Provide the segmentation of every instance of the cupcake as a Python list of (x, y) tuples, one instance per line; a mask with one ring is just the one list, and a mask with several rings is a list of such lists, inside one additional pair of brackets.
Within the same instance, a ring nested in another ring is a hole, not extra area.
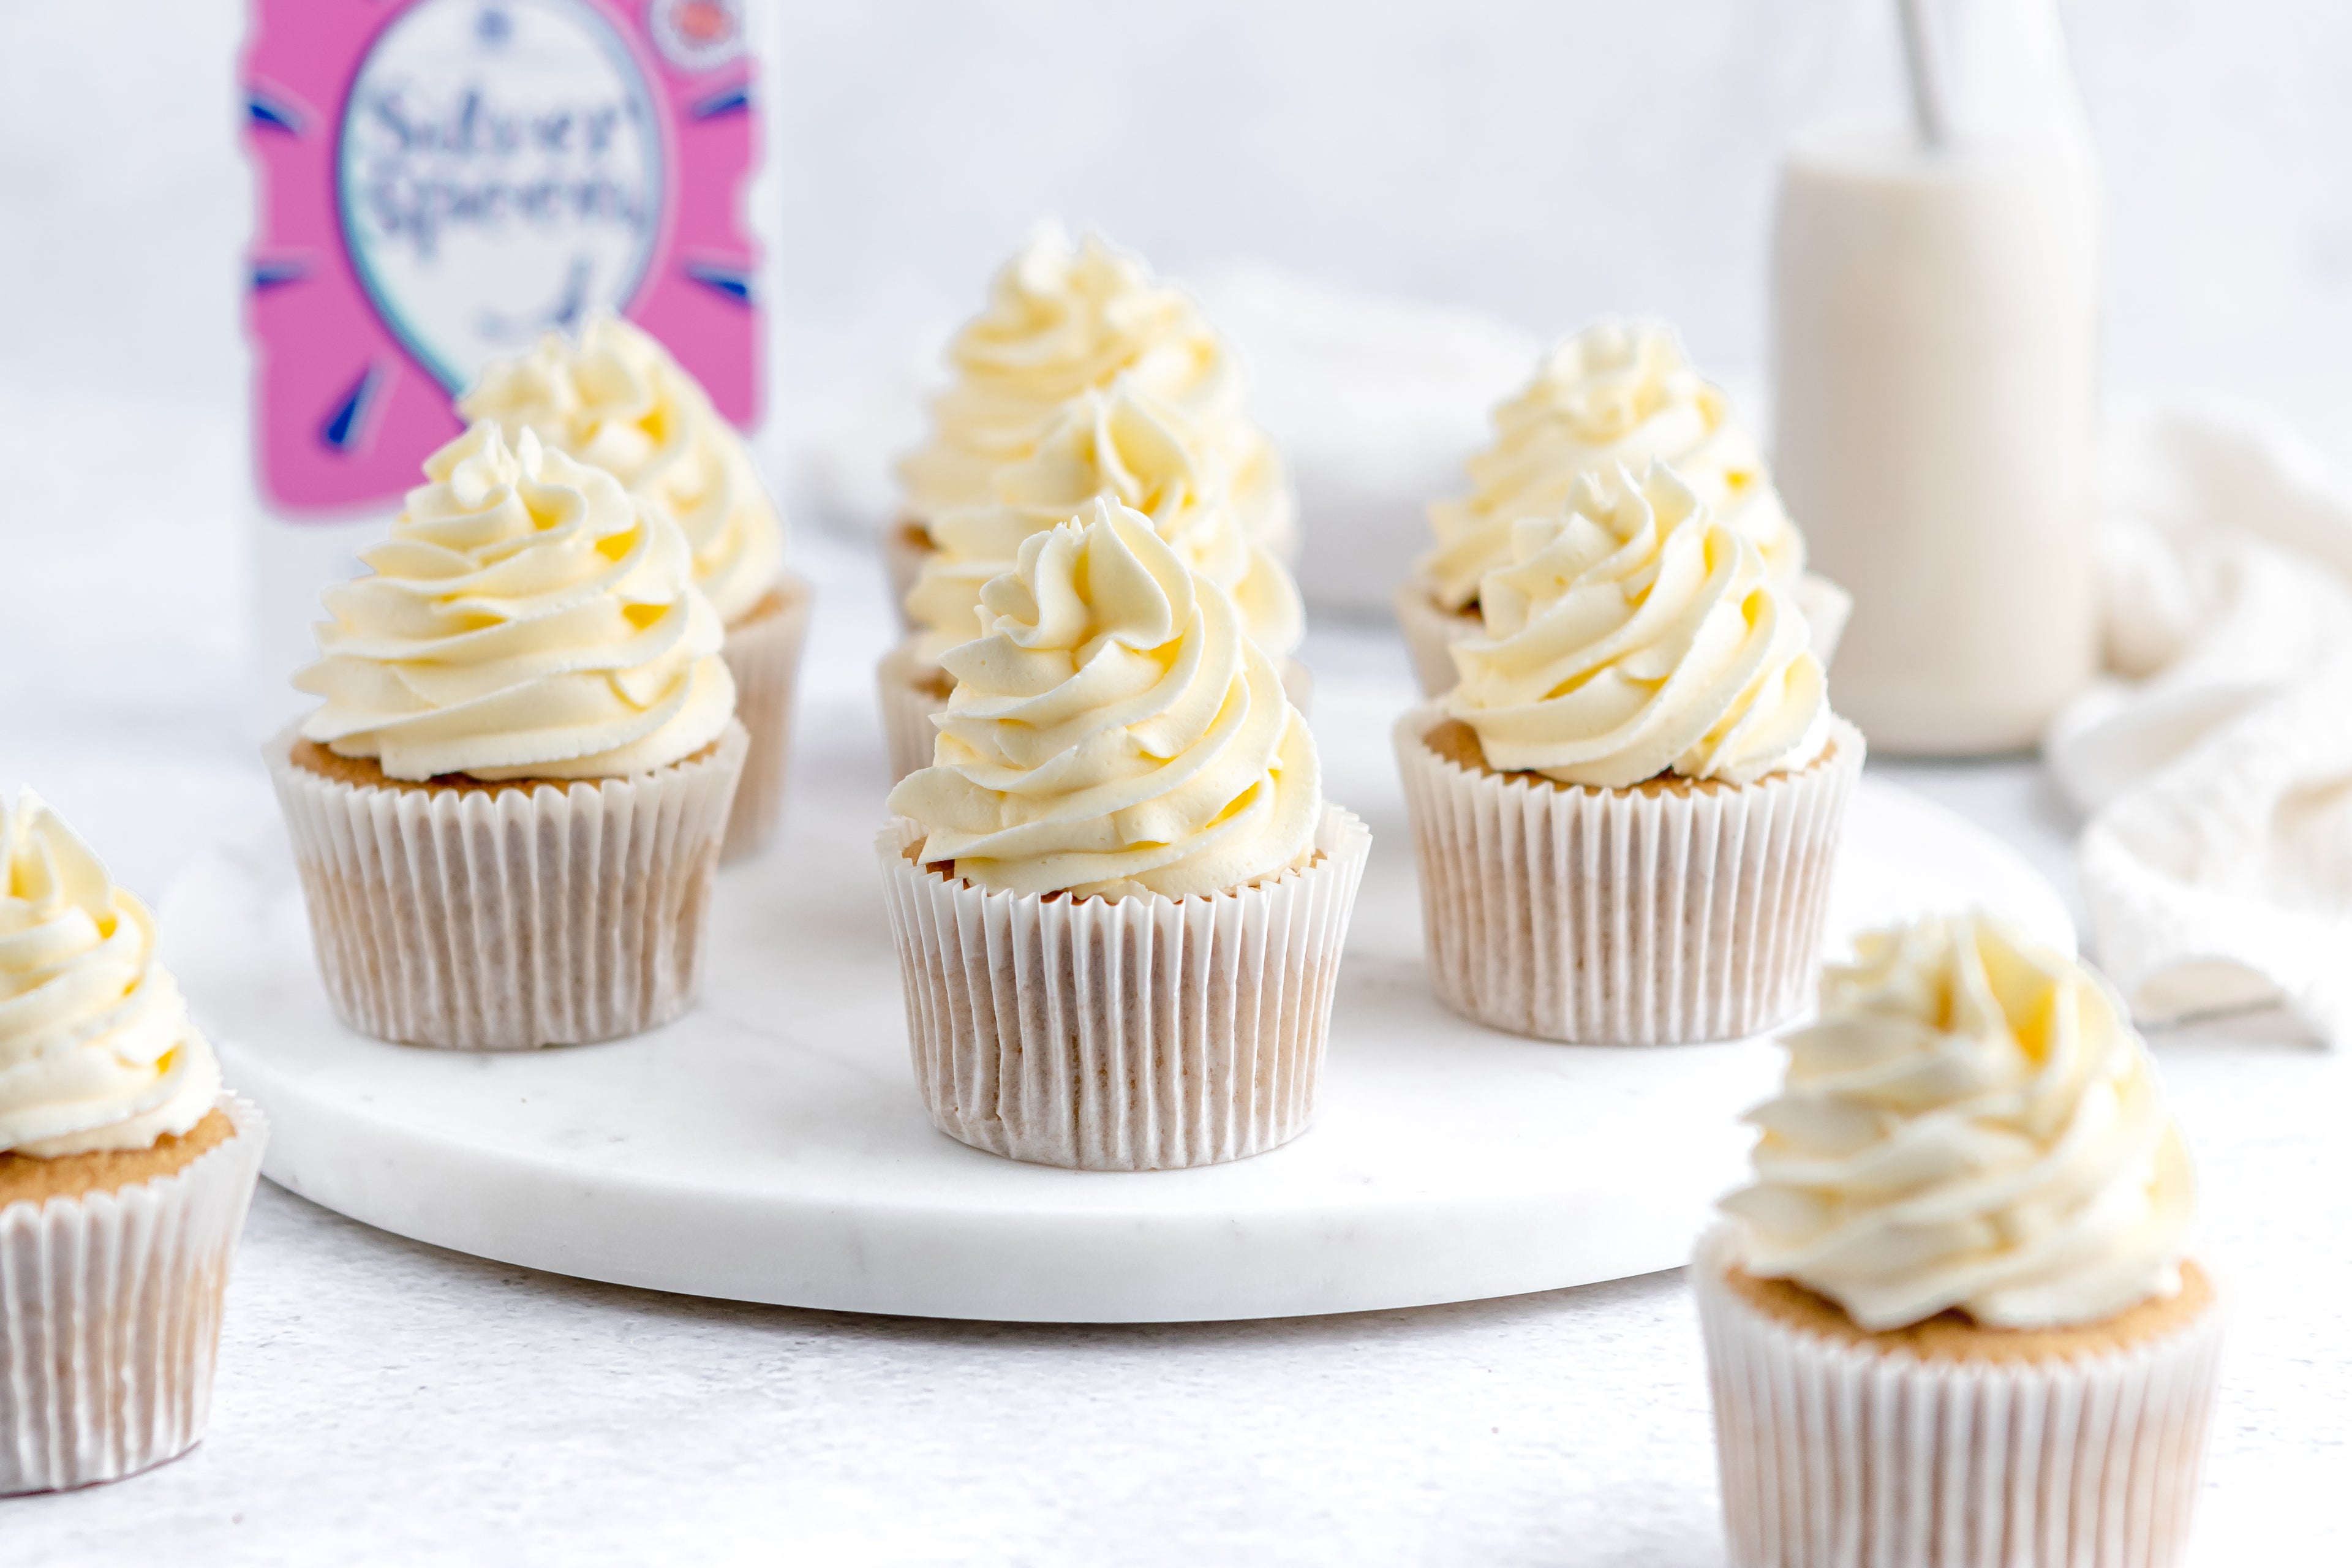
[(1063, 407), (1031, 453), (996, 470), (990, 503), (943, 510), (932, 521), (930, 548), (906, 598), (910, 635), (881, 662), (879, 684), (894, 781), (927, 764), (932, 753), (932, 716), (945, 708), (952, 683), (940, 661), (946, 651), (981, 636), (981, 590), (990, 580), (1014, 568), (1023, 541), (1081, 512), (1100, 497), (1143, 514), (1192, 569), (1206, 575), (1233, 595), (1247, 636), (1276, 661), (1294, 690), (1303, 691), (1303, 678), (1288, 657), (1302, 639), (1303, 615), (1297, 589), (1281, 562), (1241, 526), (1217, 447), (1176, 408), (1152, 395), (1134, 378), (1122, 373), (1104, 390), (1083, 390)]
[(877, 841), (902, 971), (917, 1082), (935, 1125), (962, 1142), (1001, 1156), (1066, 1167), (1129, 1171), (1208, 1164), (1254, 1155), (1293, 1139), (1309, 1125), (1346, 929), (1370, 840), (1360, 819), (1322, 801), (1316, 748), (1266, 654), (1248, 640), (1230, 594), (1186, 562), (1141, 513), (1098, 499), (1086, 515), (1022, 540), (1016, 567), (982, 588), (980, 637), (943, 655), (956, 687), (940, 725), (934, 763), (899, 783), (889, 800), (897, 819)]
[(1728, 1219), (1701, 1242), (1692, 1273), (1708, 1357), (1732, 1562), (1743, 1564), (1836, 1563), (1924, 1568), (1990, 1563), (2168, 1564), (2182, 1556), (2213, 1399), (2223, 1319), (2212, 1280), (2184, 1254), (2195, 1201), (2191, 1167), (2147, 1053), (2112, 991), (2088, 969), (1992, 918), (1938, 917), (1860, 939), (1857, 962), (1827, 972), (1819, 1023), (1790, 1037), (1784, 1090), (1757, 1111), (1756, 1182), (1724, 1200)]
[(432, 457), (387, 540), (362, 556), (373, 573), (326, 590), (320, 658), (294, 680), (324, 702), (264, 751), (290, 831), (322, 976), (338, 1013), (351, 1027), (388, 1040), (474, 1049), (518, 1048), (610, 1038), (647, 1029), (683, 1012), (698, 990), (714, 870), (750, 742), (737, 721), (719, 616), (696, 585), (688, 539), (663, 508), (633, 499), (612, 475), (544, 447), (528, 429), (511, 448), (488, 420)]
[(613, 474), (634, 495), (660, 504), (682, 527), (691, 550), (694, 584), (709, 598), (725, 629), (721, 652), (735, 682), (737, 713), (750, 742), (722, 853), (729, 862), (756, 852), (773, 832), (783, 795), (794, 679), (813, 603), (811, 585), (785, 570), (785, 530), (742, 438), (660, 342), (625, 320), (601, 311), (590, 317), (575, 342), (551, 332), (527, 355), (490, 364), (457, 405), (468, 420), (494, 419), (511, 447), (527, 428), (544, 445)]
[(1742, 1037), (1783, 1022), (1801, 1003), (1811, 982), (1838, 833), (1864, 753), (1861, 734), (1829, 711), (1822, 669), (1784, 584), (1746, 533), (1717, 517), (1670, 468), (1654, 463), (1640, 479), (1625, 469), (1577, 477), (1560, 510), (1514, 524), (1507, 560), (1480, 583), (1481, 631), (1450, 645), (1461, 679), (1437, 702), (1408, 711), (1394, 731), (1419, 864), (1432, 983), (1449, 1007), (1497, 1028), (1577, 1044), (1660, 1045)]
[(1043, 224), (995, 278), (986, 309), (960, 331), (946, 349), (951, 384), (930, 403), (930, 438), (899, 463), (905, 513), (885, 542), (893, 593), (903, 601), (935, 542), (934, 523), (945, 512), (995, 504), (997, 470), (1029, 457), (1073, 399), (1125, 374), (1149, 395), (1181, 412), (1225, 472), (1229, 499), (1245, 534), (1281, 561), (1296, 557), (1296, 507), (1280, 459), (1268, 437), (1247, 418), (1234, 358), (1191, 296), (1155, 279), (1144, 262), (1091, 234), (1076, 246), (1057, 226)]
[(1625, 466), (1638, 472), (1653, 459), (1669, 463), (1717, 515), (1756, 545), (1776, 584), (1790, 591), (1811, 621), (1815, 656), (1827, 667), (1851, 604), (1842, 589), (1805, 572), (1806, 543), (1779, 500), (1757, 442), (1730, 418), (1727, 395), (1692, 369), (1675, 334), (1663, 324), (1603, 321), (1553, 348), (1526, 388), (1494, 411), (1494, 445), (1467, 460), (1470, 494), (1432, 505), (1429, 514), (1437, 542), (1397, 592), (1396, 611), (1424, 694), (1438, 697), (1456, 679), (1447, 644), (1479, 633), (1478, 597), (1485, 574), (1509, 562), (1513, 526), (1521, 519), (1555, 513), (1578, 478)]
[(267, 1122), (252, 1103), (224, 1092), (215, 1053), (193, 1023), (173, 977), (155, 962), (156, 924), (142, 900), (112, 884), (101, 862), (36, 795), (26, 789), (12, 808), (0, 803), (0, 1495), (71, 1488), (121, 1478), (177, 1458), (201, 1439), (207, 1417), (225, 1285), (259, 1168)]

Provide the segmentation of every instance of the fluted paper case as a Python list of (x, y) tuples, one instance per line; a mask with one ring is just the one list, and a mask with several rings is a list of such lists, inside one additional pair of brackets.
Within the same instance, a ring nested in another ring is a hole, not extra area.
[(909, 859), (922, 830), (901, 818), (877, 839), (898, 952), (917, 1086), (937, 1127), (970, 1146), (1017, 1160), (1087, 1170), (1140, 1171), (1217, 1163), (1263, 1152), (1298, 1136), (1311, 1123), (1342, 951), (1371, 835), (1352, 813), (1328, 806), (1316, 836), (1317, 860), (1230, 892), (1193, 898), (1134, 897), (1115, 900), (989, 892)]

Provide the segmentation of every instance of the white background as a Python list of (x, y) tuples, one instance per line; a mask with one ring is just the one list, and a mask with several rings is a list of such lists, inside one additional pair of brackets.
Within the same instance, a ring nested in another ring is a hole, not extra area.
[[(1246, 257), (1355, 289), (1471, 305), (1544, 338), (1602, 311), (1655, 311), (1681, 323), (1704, 363), (1751, 378), (1764, 353), (1762, 262), (1775, 144), (1809, 113), (1851, 11), (1846, 0), (1216, 0), (1108, 5), (1093, 0), (779, 0), (782, 279), (775, 452), (788, 453), (977, 302), (987, 273), (1042, 212), (1101, 226), (1179, 278)], [(244, 626), (241, 261), (250, 207), (233, 73), (243, 8), (226, 0), (16, 0), (0, 7), (0, 444), (7, 616), (0, 630), (0, 700), (20, 715), (58, 700), (43, 663), (65, 649), (93, 680), (74, 697), (145, 714), (232, 678)], [(2340, 450), (2341, 366), (2352, 353), (2352, 8), (2316, 0), (2076, 0), (2063, 8), (2107, 173), (2112, 218), (2110, 358), (2116, 388), (2191, 387), (2283, 405), (2321, 445)], [(181, 656), (165, 669), (117, 668), (108, 628), (130, 618), (173, 626)]]
[[(0, 1550), (33, 1561), (259, 1561), (421, 1560), (438, 1552), (527, 1562), (567, 1524), (566, 1563), (656, 1560), (687, 1521), (711, 1554), (1036, 1561), (1717, 1562), (1688, 1299), (1674, 1276), (1479, 1306), (1314, 1322), (1140, 1331), (968, 1328), (726, 1307), (557, 1281), (396, 1242), (265, 1190), (234, 1289), (214, 1438), (185, 1466), (107, 1492), (0, 1507)], [(1475, 306), (1547, 338), (1603, 310), (1668, 315), (1711, 366), (1752, 372), (1764, 352), (1761, 264), (1771, 162), (1843, 9), (1830, 0), (1494, 0), (1488, 4), (843, 0), (784, 7), (781, 451), (979, 299), (983, 277), (1041, 211), (1100, 225), (1179, 277), (1248, 256), (1351, 288)], [(252, 812), (258, 786), (237, 703), (245, 612), (240, 255), (249, 219), (232, 72), (242, 9), (226, 0), (0, 2), (0, 785), (37, 781), (139, 889), (157, 893), (196, 847)], [(2352, 310), (2352, 8), (2316, 0), (2083, 0), (2063, 7), (2110, 184), (2113, 384), (2225, 391), (2280, 405), (2340, 454)], [(2249, 1300), (2216, 1443), (2204, 1561), (2305, 1562), (2345, 1456), (2344, 1183), (2336, 1144), (2346, 1074), (2289, 1044), (2168, 1045), (2183, 1070), (2249, 1085), (2246, 1100), (2187, 1110), (2192, 1131), (2247, 1152), (2210, 1189)], [(2018, 765), (1915, 775), (2063, 872), (2067, 823), (2037, 774)], [(845, 669), (879, 645), (881, 597), (831, 597), (816, 634)]]
[[(1738, 368), (1763, 354), (1761, 260), (1774, 146), (1807, 113), (1850, 8), (1845, 0), (1217, 0), (1108, 5), (1093, 0), (780, 0), (783, 45), (773, 102), (785, 125), (782, 415), (803, 423), (922, 330), (971, 310), (984, 276), (1040, 212), (1100, 225), (1179, 277), (1243, 254), (1354, 288), (1480, 306), (1547, 337), (1602, 310), (1656, 310), (1681, 323), (1704, 361)], [(2352, 130), (2352, 10), (2323, 0), (2074, 0), (2062, 7), (2109, 177), (2113, 234), (2112, 361), (2118, 379), (2259, 387), (2340, 362), (2352, 348), (2352, 182), (2342, 155)], [(233, 64), (243, 13), (227, 0), (22, 0), (0, 10), (0, 361), (12, 387), (115, 393), (127, 384), (220, 408), (242, 385), (236, 314), (248, 185), (236, 150)]]

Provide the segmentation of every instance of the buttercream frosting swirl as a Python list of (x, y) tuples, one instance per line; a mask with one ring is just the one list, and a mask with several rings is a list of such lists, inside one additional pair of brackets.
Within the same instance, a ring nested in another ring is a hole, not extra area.
[(1511, 530), (1519, 520), (1555, 512), (1579, 477), (1625, 466), (1638, 472), (1653, 460), (1669, 462), (1713, 511), (1754, 542), (1776, 581), (1793, 584), (1803, 573), (1807, 554), (1802, 536), (1784, 510), (1753, 437), (1731, 418), (1727, 395), (1696, 374), (1672, 328), (1654, 322), (1603, 321), (1560, 342), (1548, 353), (1529, 384), (1494, 411), (1494, 442), (1465, 463), (1471, 492), (1431, 506), (1429, 515), (1438, 545), (1419, 564), (1447, 607), (1461, 609), (1477, 596), (1485, 574), (1510, 559)]
[(931, 659), (981, 634), (980, 590), (991, 579), (1014, 567), (1023, 540), (1077, 515), (1097, 497), (1107, 497), (1145, 515), (1189, 566), (1232, 593), (1251, 638), (1277, 660), (1294, 651), (1303, 636), (1303, 612), (1290, 574), (1270, 552), (1244, 532), (1230, 502), (1221, 458), (1184, 416), (1122, 373), (1105, 389), (1088, 388), (1068, 402), (1029, 455), (997, 470), (991, 504), (944, 510), (931, 523), (934, 549), (906, 600), (921, 650)]
[(0, 1151), (47, 1159), (87, 1152), (140, 1150), (192, 1129), (213, 1109), (222, 1080), (213, 1050), (193, 1023), (173, 976), (155, 962), (156, 924), (143, 902), (113, 884), (97, 857), (37, 795), (26, 788), (12, 807), (0, 802)]
[(2146, 1049), (2109, 987), (2086, 967), (1990, 916), (1968, 913), (1863, 935), (1855, 962), (1826, 970), (1820, 1022), (1790, 1037), (1785, 1089), (1748, 1117), (1763, 1130), (1754, 1154), (1757, 1180), (1723, 1204), (1745, 1226), (1749, 1273), (1792, 1279), (1838, 1303), (1865, 1330), (1895, 1329), (1957, 1307), (1985, 1326), (2032, 1328), (2087, 1324), (2176, 1290), (2195, 1203), (2193, 1172)]
[(920, 858), (953, 862), (958, 876), (990, 889), (1115, 898), (1149, 893), (1176, 898), (1231, 890), (1305, 859), (1322, 810), (1318, 752), (1266, 654), (1246, 638), (1230, 596), (1211, 579), (1191, 569), (1141, 513), (1099, 499), (1086, 515), (1023, 540), (1016, 570), (993, 578), (982, 591), (983, 636), (949, 652), (943, 662), (958, 684), (939, 724), (934, 764), (904, 779), (890, 795), (890, 808), (926, 829)]
[(326, 700), (303, 721), (300, 733), (342, 755), (374, 758), (390, 778), (414, 781), (460, 772), (479, 779), (615, 777), (651, 771), (689, 756), (719, 737), (734, 710), (734, 686), (720, 654), (724, 635), (717, 612), (694, 583), (686, 537), (660, 506), (633, 499), (613, 475), (547, 447), (527, 428), (510, 450), (494, 422), (483, 420), (425, 461), (429, 483), (410, 491), (387, 540), (361, 555), (373, 573), (328, 588), (321, 596), (331, 619), (315, 627), (322, 657), (296, 675), (294, 685)]
[(1812, 760), (1827, 738), (1825, 679), (1803, 617), (1748, 537), (1716, 518), (1673, 470), (1654, 462), (1639, 480), (1622, 467), (1604, 478), (1580, 474), (1559, 512), (1513, 525), (1509, 563), (1486, 574), (1479, 595), (1484, 632), (1452, 645), (1460, 681), (1444, 700), (1448, 712), (1475, 730), (1486, 762), (1500, 771), (1533, 771), (1565, 783), (1623, 788), (1665, 773), (1741, 784)]
[(1267, 436), (1248, 418), (1232, 354), (1190, 295), (1156, 279), (1142, 260), (1090, 234), (1076, 245), (1057, 225), (1042, 225), (994, 278), (986, 310), (959, 331), (947, 348), (951, 384), (930, 403), (931, 437), (898, 465), (909, 514), (928, 528), (943, 511), (992, 503), (995, 470), (1029, 456), (1066, 405), (1087, 389), (1105, 387), (1122, 374), (1190, 419), (1223, 464), (1234, 510), (1251, 537), (1286, 559), (1296, 551), (1296, 506), (1279, 457)]
[(550, 331), (526, 354), (490, 363), (457, 405), (467, 420), (494, 419), (511, 446), (528, 428), (544, 444), (613, 474), (633, 493), (659, 502), (681, 526), (692, 550), (695, 583), (708, 595), (724, 623), (736, 623), (776, 588), (787, 552), (784, 526), (741, 437), (712, 404), (706, 391), (656, 339), (627, 321), (601, 310), (588, 319), (576, 342)]

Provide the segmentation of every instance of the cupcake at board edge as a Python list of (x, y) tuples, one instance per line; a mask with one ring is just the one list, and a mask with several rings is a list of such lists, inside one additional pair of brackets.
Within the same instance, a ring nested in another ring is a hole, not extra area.
[[(1323, 799), (1315, 741), (1227, 590), (1189, 563), (1143, 513), (1098, 499), (1085, 514), (1022, 540), (1016, 566), (982, 588), (981, 636), (941, 655), (956, 683), (938, 727), (932, 764), (900, 782), (888, 800), (895, 819), (877, 841), (902, 971), (918, 1086), (936, 1126), (971, 1146), (1014, 1159), (1086, 1169), (1135, 1171), (1215, 1163), (1265, 1152), (1301, 1134), (1311, 1121), (1346, 928), (1370, 842), (1361, 821)], [(1114, 973), (1144, 992), (1123, 1005)]]
[(224, 1089), (218, 1061), (169, 971), (157, 962), (158, 922), (52, 808), (28, 788), (0, 805), (0, 1277), (11, 1282), (0, 1325), (0, 1495), (74, 1488), (119, 1479), (178, 1457), (204, 1436), (226, 1281), (261, 1163), (268, 1121), (253, 1103)]
[(1555, 512), (1513, 524), (1508, 556), (1479, 583), (1479, 632), (1449, 644), (1459, 679), (1437, 701), (1409, 710), (1393, 731), (1423, 885), (1424, 934), (1435, 992), (1454, 1011), (1496, 1028), (1577, 1045), (1672, 1045), (1751, 1036), (1786, 1020), (1809, 996), (1844, 813), (1864, 759), (1862, 735), (1831, 710), (1824, 673), (1788, 583), (1742, 530), (1717, 517), (1675, 469), (1657, 464), (1577, 476)]
[(613, 474), (633, 495), (660, 506), (680, 525), (690, 547), (694, 584), (709, 600), (725, 630), (720, 651), (737, 687), (737, 714), (750, 742), (721, 858), (731, 861), (757, 852), (774, 832), (784, 794), (794, 686), (814, 597), (809, 583), (786, 569), (787, 529), (742, 437), (714, 405), (705, 389), (653, 335), (624, 318), (599, 310), (586, 318), (575, 337), (550, 331), (525, 354), (491, 363), (457, 405), (466, 420), (494, 420), (511, 449), (528, 430), (544, 446)]
[(1855, 958), (1826, 971), (1818, 1022), (1790, 1036), (1781, 1091), (1755, 1110), (1754, 1181), (1723, 1200), (1725, 1221), (1701, 1243), (1692, 1270), (1709, 1363), (1725, 1507), (1735, 1562), (1897, 1562), (1929, 1568), (1995, 1559), (2160, 1566), (2182, 1559), (2213, 1405), (2224, 1313), (2212, 1279), (2189, 1255), (2197, 1197), (2194, 1170), (2147, 1050), (2110, 985), (2085, 963), (1994, 915), (1935, 915), (1859, 937)]
[(697, 585), (688, 538), (662, 506), (630, 494), (612, 474), (546, 447), (528, 429), (512, 445), (486, 419), (432, 456), (386, 538), (361, 553), (367, 574), (325, 589), (319, 658), (294, 677), (320, 704), (264, 749), (296, 855), (323, 983), (346, 1026), (384, 1040), (468, 1049), (511, 1049), (612, 1038), (652, 1028), (686, 1010), (698, 994), (709, 931), (705, 915), (748, 741), (735, 707), (719, 615)]

